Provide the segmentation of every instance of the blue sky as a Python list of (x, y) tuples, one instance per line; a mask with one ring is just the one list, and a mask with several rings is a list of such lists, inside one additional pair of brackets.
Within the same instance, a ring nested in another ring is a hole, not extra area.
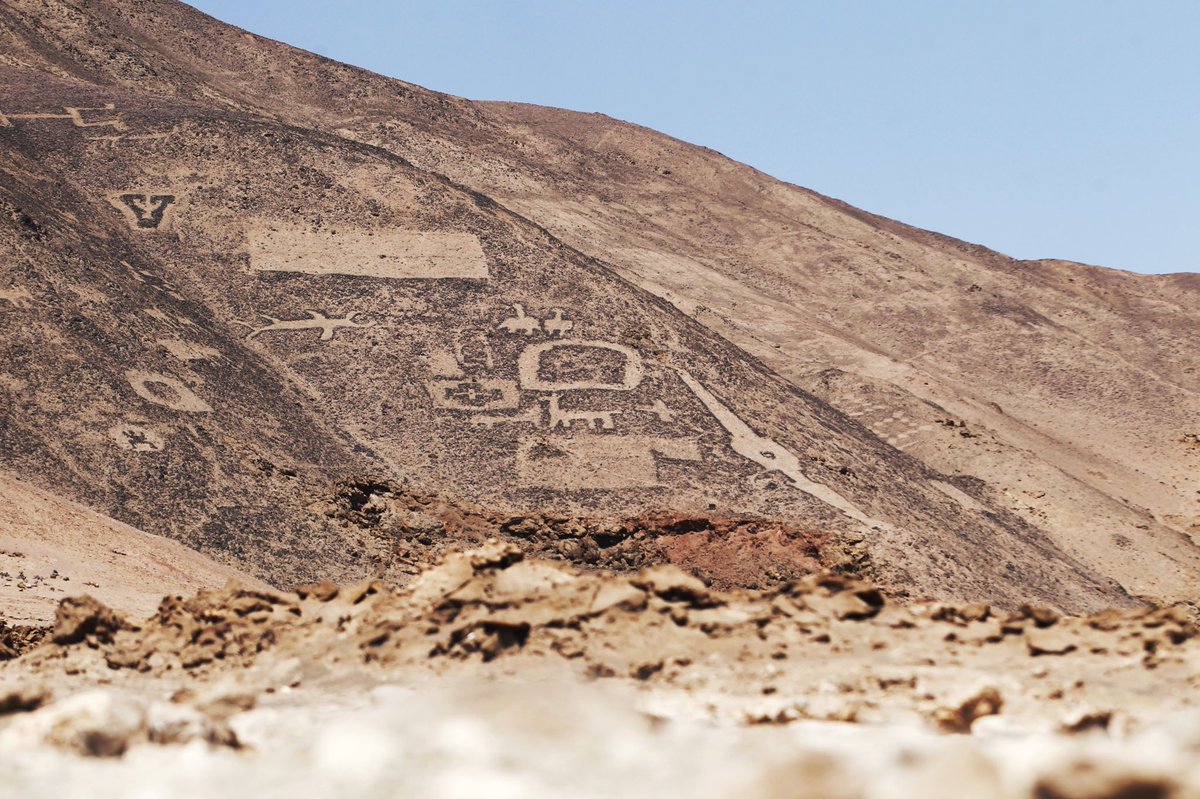
[(892, 218), (992, 247), (1018, 258), (1058, 257), (1145, 272), (1200, 271), (1196, 234), (1200, 229), (1200, 0), (822, 0), (818, 2), (678, 0), (427, 0), (420, 2), (373, 0), (195, 0), (193, 6), (260, 34), (440, 91), (477, 99), (503, 99), (601, 112), (704, 145), (784, 179)]

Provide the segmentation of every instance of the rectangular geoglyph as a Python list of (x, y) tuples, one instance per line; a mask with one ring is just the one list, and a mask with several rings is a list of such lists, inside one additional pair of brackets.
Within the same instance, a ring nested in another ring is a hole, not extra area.
[(461, 278), (486, 279), (490, 274), (478, 237), (467, 233), (402, 231), (371, 231), (322, 228), (318, 230), (277, 226), (263, 226), (248, 232), (251, 270), (363, 276), (394, 279)]

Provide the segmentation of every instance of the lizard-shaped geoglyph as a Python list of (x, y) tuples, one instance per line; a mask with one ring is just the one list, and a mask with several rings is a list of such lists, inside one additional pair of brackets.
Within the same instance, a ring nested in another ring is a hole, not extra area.
[(320, 337), (320, 341), (328, 341), (334, 338), (336, 330), (343, 328), (368, 328), (374, 326), (373, 321), (364, 324), (354, 323), (353, 318), (362, 312), (357, 311), (351, 312), (343, 318), (330, 318), (317, 311), (311, 310), (306, 310), (310, 318), (294, 320), (281, 320), (264, 314), (263, 316), (271, 321), (271, 324), (256, 328), (245, 322), (238, 323), (252, 328), (252, 332), (245, 337), (251, 339), (265, 332), (278, 331), (297, 331), (319, 329), (323, 332)]

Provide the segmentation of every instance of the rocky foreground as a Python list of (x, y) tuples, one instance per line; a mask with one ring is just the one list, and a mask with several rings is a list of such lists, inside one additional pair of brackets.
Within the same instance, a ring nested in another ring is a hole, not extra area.
[(215, 792), (370, 796), (421, 791), (422, 795), (577, 796), (754, 796), (1191, 797), (1200, 792), (1199, 630), (1183, 609), (1149, 609), (1064, 618), (1044, 607), (1001, 612), (983, 605), (895, 604), (867, 583), (832, 574), (814, 575), (763, 592), (717, 592), (671, 565), (628, 576), (588, 573), (563, 564), (526, 559), (510, 544), (496, 542), (450, 555), (402, 589), (376, 581), (343, 587), (321, 583), (287, 594), (231, 586), (190, 598), (168, 597), (151, 619), (133, 621), (86, 597), (66, 599), (41, 643), (31, 631), (5, 629), (0, 668), (0, 768), (23, 795), (81, 795), (103, 777), (129, 796), (164, 789), (175, 795), (212, 796)]

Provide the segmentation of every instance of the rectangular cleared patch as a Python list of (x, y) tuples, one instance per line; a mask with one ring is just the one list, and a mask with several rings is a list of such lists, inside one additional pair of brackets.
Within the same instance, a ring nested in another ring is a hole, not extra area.
[(624, 435), (588, 435), (572, 438), (550, 437), (546, 440), (534, 439), (521, 443), (517, 453), (517, 470), (522, 483), (529, 486), (569, 489), (614, 489), (660, 486), (655, 453), (672, 460), (699, 461), (701, 457), (697, 445), (690, 440)]
[(251, 270), (360, 276), (395, 279), (428, 279), (451, 278), (488, 279), (489, 275), (485, 257), (477, 237), (466, 233), (308, 229), (265, 226), (248, 232)]

